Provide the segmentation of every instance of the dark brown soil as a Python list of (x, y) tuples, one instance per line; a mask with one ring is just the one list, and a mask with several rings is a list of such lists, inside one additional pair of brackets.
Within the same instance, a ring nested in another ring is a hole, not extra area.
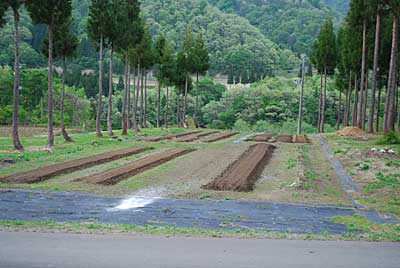
[(218, 131), (211, 130), (209, 131), (204, 131), (190, 135), (179, 138), (178, 138), (174, 141), (179, 142), (191, 142), (196, 140), (200, 138), (201, 137), (207, 136), (211, 134), (218, 133)]
[(169, 134), (162, 136), (153, 136), (145, 137), (140, 139), (141, 141), (152, 142), (157, 142), (159, 141), (172, 139), (182, 137), (191, 135), (202, 132), (203, 131), (192, 131), (188, 132), (178, 133)]
[(250, 147), (238, 160), (234, 162), (216, 179), (203, 187), (205, 189), (224, 191), (233, 191), (248, 192), (253, 190), (255, 184), (264, 168), (267, 164), (273, 153), (275, 146), (266, 144), (257, 144)]
[(140, 147), (136, 146), (138, 147), (133, 147), (104, 153), (93, 156), (82, 158), (72, 160), (61, 163), (48, 166), (24, 172), (19, 173), (5, 177), (1, 178), (0, 179), (1, 182), (14, 183), (36, 183), (50, 178), (59, 175), (69, 173), (97, 165), (115, 160), (135, 154), (137, 154), (153, 148), (147, 147)]
[(275, 139), (275, 142), (292, 143), (293, 143), (293, 136), (291, 135), (279, 135), (281, 136), (277, 136)]
[(294, 143), (301, 143), (299, 144), (306, 143), (311, 143), (311, 140), (305, 135), (294, 135)]
[(217, 141), (229, 138), (233, 136), (238, 134), (238, 132), (228, 132), (218, 135), (214, 136), (205, 138), (199, 140), (199, 142), (206, 142), (208, 143)]
[(140, 159), (134, 161), (125, 165), (86, 177), (78, 179), (76, 181), (89, 183), (93, 184), (112, 185), (116, 184), (121, 181), (128, 178), (160, 165), (180, 156), (195, 151), (192, 149), (185, 149), (180, 148), (176, 149), (170, 149), (166, 151), (160, 153), (149, 155)]
[(259, 135), (257, 135), (249, 139), (249, 141), (260, 142), (267, 142), (272, 139), (273, 135), (273, 133), (266, 132), (266, 133)]

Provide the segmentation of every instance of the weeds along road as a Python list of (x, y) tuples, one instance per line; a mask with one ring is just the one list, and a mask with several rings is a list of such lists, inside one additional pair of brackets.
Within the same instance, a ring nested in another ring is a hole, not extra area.
[(327, 241), (289, 241), (285, 240), (196, 238), (175, 237), (171, 238), (138, 236), (50, 234), (15, 232), (0, 232), (0, 267), (5, 268), (40, 267), (74, 268), (78, 267), (93, 268), (111, 267), (116, 268), (131, 267), (138, 268), (161, 268), (180, 267), (184, 268), (217, 267), (225, 268), (244, 267), (286, 267), (306, 268), (321, 267), (327, 268), (336, 267), (361, 267), (366, 268), (373, 267), (398, 268), (400, 261), (400, 243), (382, 243)]

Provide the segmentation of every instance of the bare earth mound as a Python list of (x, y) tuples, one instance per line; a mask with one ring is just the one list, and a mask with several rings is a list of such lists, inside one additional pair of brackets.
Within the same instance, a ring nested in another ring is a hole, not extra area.
[(227, 132), (219, 135), (206, 138), (200, 139), (199, 142), (206, 142), (208, 143), (217, 141), (229, 138), (233, 136), (238, 134), (238, 132)]
[(179, 138), (178, 138), (174, 141), (179, 142), (191, 142), (196, 140), (200, 138), (201, 137), (207, 136), (216, 133), (218, 133), (218, 131), (211, 130), (213, 131), (201, 131), (201, 132), (186, 136)]
[(275, 142), (292, 143), (293, 143), (293, 136), (291, 135), (279, 135), (281, 136), (277, 136), (275, 139)]
[(260, 135), (257, 135), (249, 139), (249, 141), (260, 142), (268, 142), (271, 138), (272, 140), (273, 134), (273, 133), (266, 132), (268, 133), (264, 133)]
[(275, 146), (266, 144), (258, 144), (250, 147), (238, 160), (233, 163), (216, 179), (203, 187), (205, 189), (224, 191), (237, 191), (248, 192), (253, 190), (255, 184), (264, 168), (267, 164), (273, 153)]
[(191, 149), (184, 149), (180, 148), (178, 149), (170, 149), (166, 151), (159, 153), (147, 156), (132, 162), (120, 167), (115, 168), (99, 173), (86, 177), (75, 180), (76, 181), (89, 183), (93, 184), (112, 185), (116, 184), (121, 181), (128, 178), (160, 165), (180, 156), (195, 151)]
[(359, 137), (365, 135), (365, 132), (361, 129), (357, 127), (346, 127), (336, 132), (336, 135), (342, 136)]
[(147, 147), (133, 147), (104, 153), (93, 156), (72, 160), (61, 163), (48, 166), (29, 171), (19, 173), (5, 177), (1, 178), (0, 179), (1, 182), (15, 183), (36, 183), (50, 178), (59, 175), (73, 172), (77, 170), (83, 169), (129, 156), (135, 154), (137, 154), (153, 148)]

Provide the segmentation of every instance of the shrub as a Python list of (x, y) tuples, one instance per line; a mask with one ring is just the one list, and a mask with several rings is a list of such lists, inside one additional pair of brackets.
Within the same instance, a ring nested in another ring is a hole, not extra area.
[(390, 132), (378, 138), (377, 143), (377, 144), (381, 145), (385, 145), (400, 144), (400, 137), (393, 131)]
[(251, 131), (251, 127), (248, 123), (241, 119), (238, 119), (235, 123), (233, 129), (237, 131)]

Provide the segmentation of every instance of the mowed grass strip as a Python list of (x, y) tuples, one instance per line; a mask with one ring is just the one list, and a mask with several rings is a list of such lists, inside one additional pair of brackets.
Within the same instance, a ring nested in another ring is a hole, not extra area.
[(93, 184), (110, 185), (114, 185), (123, 180), (136, 175), (150, 169), (158, 166), (171, 160), (188, 153), (194, 151), (193, 149), (179, 148), (174, 148), (158, 153), (149, 155), (137, 160), (120, 167), (115, 168), (99, 173), (89, 176), (74, 180), (78, 182), (83, 182)]
[(97, 165), (116, 160), (121, 158), (140, 153), (147, 150), (154, 149), (150, 147), (138, 146), (133, 147), (117, 150), (107, 152), (87, 157), (72, 160), (31, 170), (0, 178), (0, 182), (13, 183), (35, 183), (46, 180), (52, 177), (59, 175), (73, 172), (82, 169), (88, 168)]

